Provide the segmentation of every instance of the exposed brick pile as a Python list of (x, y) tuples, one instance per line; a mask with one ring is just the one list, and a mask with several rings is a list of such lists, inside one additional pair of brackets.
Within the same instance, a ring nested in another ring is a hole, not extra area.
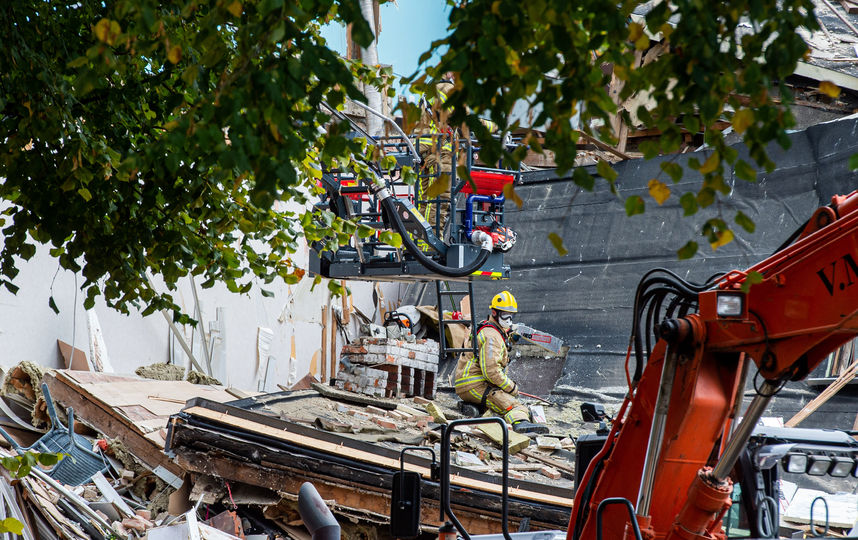
[(374, 396), (385, 397), (388, 381), (388, 375), (387, 371), (376, 369), (363, 365), (355, 365), (349, 370), (344, 370), (341, 365), (340, 370), (336, 377), (336, 387), (340, 389)]
[[(438, 370), (439, 344), (432, 340), (418, 340), (413, 343), (405, 341), (382, 338), (361, 337), (358, 341), (343, 347), (342, 354), (352, 365), (351, 370), (344, 370), (341, 365), (336, 382), (337, 388), (368, 394), (388, 397), (419, 396), (432, 399), (435, 393), (435, 376)], [(384, 389), (380, 394), (379, 388)]]

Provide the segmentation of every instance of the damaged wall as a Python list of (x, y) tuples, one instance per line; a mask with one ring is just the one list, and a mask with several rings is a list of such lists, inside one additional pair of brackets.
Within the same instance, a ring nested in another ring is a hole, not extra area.
[[(635, 160), (615, 164), (620, 199), (611, 194), (605, 181), (598, 181), (593, 192), (582, 191), (567, 177), (558, 179), (551, 174), (535, 173), (515, 190), (524, 202), (521, 210), (509, 204), (505, 222), (518, 233), (518, 243), (508, 256), (513, 278), (508, 282), (477, 283), (477, 306), (486, 306), (492, 294), (508, 287), (519, 301), (519, 321), (563, 338), (571, 347), (562, 376), (555, 391), (566, 392), (614, 387), (621, 393), (624, 385), (623, 362), (631, 329), (632, 304), (635, 288), (645, 272), (656, 267), (668, 268), (687, 280), (702, 282), (715, 272), (745, 268), (767, 257), (822, 204), (829, 204), (831, 195), (850, 192), (858, 187), (858, 173), (847, 171), (848, 158), (858, 151), (858, 118), (854, 117), (820, 125), (789, 135), (793, 145), (787, 151), (773, 145), (769, 153), (778, 166), (771, 174), (759, 170), (757, 183), (728, 178), (733, 193), (722, 202), (685, 218), (677, 197), (700, 186), (701, 176), (686, 168), (684, 180), (674, 185), (660, 169), (660, 163), (674, 160), (684, 165), (693, 157), (703, 162), (709, 151), (669, 156), (649, 161)], [(704, 221), (719, 214), (730, 223), (738, 209), (756, 221), (756, 231), (750, 234), (734, 223), (735, 241), (714, 252), (696, 232)], [(648, 195), (647, 182), (654, 177), (668, 184), (674, 195), (660, 207)], [(640, 195), (646, 202), (646, 213), (627, 218), (622, 200), (631, 195)], [(693, 238), (701, 245), (696, 257), (680, 262), (675, 251)], [(560, 235), (569, 254), (560, 257), (546, 236), (552, 231)], [(739, 156), (747, 158), (747, 150), (738, 145)]]
[[(263, 297), (257, 286), (247, 295), (235, 295), (219, 284), (208, 290), (198, 289), (203, 322), (195, 330), (188, 326), (181, 328), (187, 342), (194, 341), (193, 353), (204, 364), (199, 328), (204, 328), (212, 344), (212, 374), (224, 384), (250, 390), (262, 389), (259, 382), (265, 378), (265, 365), (258, 365), (257, 341), (260, 327), (271, 330), (269, 353), (271, 361), (265, 389), (276, 391), (278, 383), (289, 386), (308, 373), (315, 354), (317, 372), (321, 372), (320, 357), (323, 305), (327, 305), (330, 297), (326, 279), (311, 291), (312, 277), (306, 277), (296, 285), (273, 283), (264, 287), (274, 293), (272, 298)], [(14, 283), (21, 288), (15, 296), (4, 289), (0, 292), (0, 347), (4, 352), (0, 365), (9, 367), (25, 359), (49, 367), (64, 367), (57, 346), (57, 339), (74, 345), (90, 355), (88, 317), (82, 306), (85, 295), (77, 289), (84, 280), (72, 272), (59, 269), (57, 262), (42, 245), (31, 260), (18, 263), (21, 271)], [(140, 366), (173, 360), (176, 364), (185, 365), (186, 356), (168, 328), (168, 324), (159, 312), (143, 318), (135, 309), (127, 316), (108, 308), (100, 298), (93, 310), (101, 327), (109, 358), (116, 372), (130, 373)], [(376, 284), (364, 282), (346, 282), (352, 293), (352, 306), (380, 323), (382, 310), (397, 300), (404, 285), (385, 283)], [(175, 301), (190, 315), (194, 315), (194, 299), (189, 278), (183, 278), (174, 294)], [(302, 246), (296, 257), (306, 269), (307, 247)], [(48, 303), (52, 293), (60, 313), (55, 315)], [(350, 316), (352, 335), (357, 335), (356, 316)], [(223, 330), (212, 341), (210, 332), (212, 325)], [(339, 332), (337, 347), (326, 347), (338, 352), (344, 341)], [(331, 304), (342, 306), (342, 299), (330, 300)], [(329, 318), (327, 333), (329, 343), (331, 331)], [(294, 362), (292, 347), (293, 336), (295, 341)], [(156, 280), (156, 287), (164, 286)]]

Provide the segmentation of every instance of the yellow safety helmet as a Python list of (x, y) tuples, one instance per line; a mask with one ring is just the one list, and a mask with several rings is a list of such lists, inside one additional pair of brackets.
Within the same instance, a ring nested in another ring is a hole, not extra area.
[(490, 306), (493, 309), (513, 313), (517, 313), (517, 302), (514, 296), (508, 291), (503, 291), (493, 297)]

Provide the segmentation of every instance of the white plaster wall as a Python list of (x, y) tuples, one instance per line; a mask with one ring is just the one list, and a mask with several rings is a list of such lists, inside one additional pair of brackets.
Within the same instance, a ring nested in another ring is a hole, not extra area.
[[(208, 290), (198, 289), (202, 312), (201, 323), (195, 331), (189, 326), (181, 327), (189, 343), (194, 335), (194, 354), (203, 362), (200, 329), (208, 329), (222, 307), (224, 333), (222, 346), (214, 349), (213, 375), (228, 385), (250, 390), (262, 389), (276, 392), (277, 384), (290, 385), (308, 373), (312, 357), (321, 347), (321, 307), (329, 302), (329, 294), (325, 280), (311, 292), (312, 278), (306, 277), (296, 285), (275, 282), (264, 287), (274, 293), (274, 298), (263, 297), (256, 286), (248, 295), (235, 295), (219, 284)], [(59, 338), (89, 353), (87, 315), (82, 306), (84, 294), (76, 289), (84, 280), (78, 275), (76, 288), (74, 272), (58, 270), (58, 264), (45, 247), (40, 247), (33, 259), (18, 265), (21, 271), (14, 283), (21, 288), (15, 296), (5, 290), (0, 291), (0, 365), (8, 367), (26, 359), (48, 367), (63, 367), (56, 342)], [(170, 361), (171, 337), (167, 322), (159, 312), (143, 318), (135, 309), (128, 315), (115, 312), (99, 300), (94, 309), (100, 324), (111, 363), (117, 373), (130, 373), (139, 366)], [(353, 305), (380, 323), (380, 311), (373, 302), (374, 282), (346, 282), (352, 293)], [(263, 389), (258, 377), (257, 336), (259, 326), (273, 330), (267, 383)], [(194, 301), (189, 278), (184, 278), (174, 296), (177, 303), (193, 316)], [(396, 301), (405, 289), (405, 284), (379, 283), (385, 303)], [(173, 362), (185, 366), (185, 356), (175, 341)], [(48, 305), (52, 282), (54, 299), (61, 313), (55, 314)], [(295, 258), (306, 263), (307, 250), (305, 245)], [(295, 361), (290, 360), (292, 335), (296, 342)], [(352, 335), (357, 335), (357, 327), (352, 316)], [(338, 335), (337, 352), (344, 340)], [(333, 303), (342, 305), (341, 299), (333, 299)]]

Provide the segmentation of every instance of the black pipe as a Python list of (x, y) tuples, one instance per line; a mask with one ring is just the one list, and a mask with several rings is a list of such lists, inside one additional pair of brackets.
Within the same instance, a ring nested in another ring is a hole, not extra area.
[(465, 277), (470, 275), (481, 268), (488, 258), (491, 251), (483, 248), (478, 256), (470, 265), (459, 268), (450, 267), (442, 265), (431, 258), (421, 251), (405, 228), (389, 194), (385, 197), (381, 198), (381, 203), (387, 212), (393, 223), (394, 227), (400, 235), (407, 250), (424, 266), (433, 272), (449, 277)]

